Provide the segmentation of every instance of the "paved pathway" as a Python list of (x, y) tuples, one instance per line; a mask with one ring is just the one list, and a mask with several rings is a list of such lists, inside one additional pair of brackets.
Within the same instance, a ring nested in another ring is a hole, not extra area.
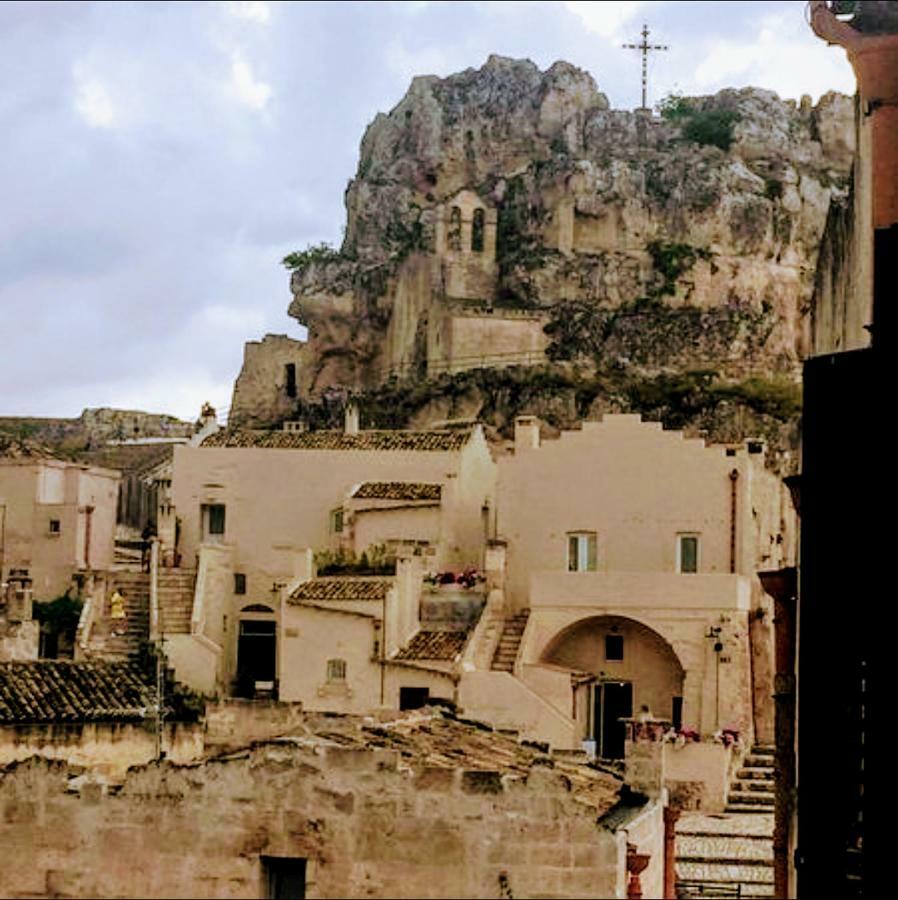
[(721, 884), (717, 896), (734, 896), (723, 892), (726, 885), (740, 885), (740, 897), (773, 897), (773, 858), (772, 849), (773, 815), (768, 813), (743, 814), (737, 813), (711, 814), (695, 812), (684, 812), (678, 821), (676, 846), (678, 882), (688, 882), (694, 885), (692, 893), (683, 892), (682, 896), (715, 897), (715, 884)]

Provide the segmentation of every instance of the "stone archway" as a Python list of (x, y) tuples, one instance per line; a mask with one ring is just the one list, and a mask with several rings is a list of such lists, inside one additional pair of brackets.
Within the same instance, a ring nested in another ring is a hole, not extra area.
[[(680, 658), (665, 638), (648, 626), (633, 619), (617, 615), (587, 616), (567, 626), (550, 640), (541, 656), (541, 663), (559, 666), (592, 676), (589, 692), (582, 691), (578, 699), (578, 717), (584, 737), (595, 738), (601, 730), (599, 707), (614, 698), (614, 702), (626, 705), (618, 710), (624, 715), (636, 714), (644, 704), (657, 717), (679, 722), (682, 716), (685, 678), (685, 670)], [(612, 692), (602, 685), (621, 685)]]

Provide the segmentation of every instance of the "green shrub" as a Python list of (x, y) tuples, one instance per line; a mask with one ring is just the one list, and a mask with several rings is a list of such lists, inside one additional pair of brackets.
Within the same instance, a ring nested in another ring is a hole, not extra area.
[(725, 151), (729, 150), (733, 140), (733, 127), (741, 116), (736, 110), (712, 109), (701, 112), (697, 112), (688, 117), (683, 127), (682, 134), (685, 139), (699, 144), (715, 146)]
[(290, 271), (302, 270), (313, 264), (325, 264), (339, 261), (341, 257), (340, 253), (324, 241), (316, 245), (310, 245), (304, 250), (291, 253), (283, 258), (282, 263)]
[(396, 575), (396, 557), (384, 544), (378, 544), (369, 547), (359, 555), (341, 548), (336, 551), (326, 550), (315, 552), (314, 557), (318, 577), (344, 575), (371, 576), (382, 575)]
[(653, 266), (663, 279), (662, 285), (651, 293), (654, 298), (675, 294), (677, 281), (681, 275), (692, 268), (698, 259), (710, 260), (712, 255), (709, 250), (682, 243), (671, 243), (660, 241), (653, 241), (645, 246), (652, 258)]
[(660, 115), (668, 121), (681, 124), (683, 138), (701, 145), (715, 146), (725, 151), (729, 149), (733, 140), (733, 127), (740, 118), (740, 113), (736, 110), (715, 108), (707, 109), (696, 108), (695, 102), (676, 94), (670, 94), (658, 104)]

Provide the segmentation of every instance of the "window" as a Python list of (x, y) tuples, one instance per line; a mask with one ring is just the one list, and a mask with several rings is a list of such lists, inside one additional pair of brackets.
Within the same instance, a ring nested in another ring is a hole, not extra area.
[(614, 634), (609, 634), (605, 636), (605, 661), (623, 661), (624, 657), (624, 640), (622, 635)]
[(418, 709), (426, 706), (429, 700), (429, 689), (425, 687), (400, 687), (399, 698), (399, 707), (401, 711)]
[(225, 532), (225, 505), (221, 504), (208, 504), (202, 506), (203, 534), (204, 538), (221, 538)]
[(50, 519), (48, 527), (48, 533), (52, 535), (59, 535), (61, 532), (61, 524), (60, 520), (56, 519)]
[(677, 553), (677, 570), (681, 573), (697, 573), (699, 561), (699, 536), (694, 534), (682, 534), (678, 536)]
[(286, 393), (289, 398), (294, 398), (297, 396), (296, 365), (293, 363), (287, 363), (285, 366), (285, 387)]
[(568, 538), (568, 570), (573, 572), (596, 571), (597, 567), (597, 538), (595, 533), (589, 532), (569, 533)]
[(457, 251), (461, 250), (461, 211), (459, 207), (455, 206), (451, 210), (450, 215), (448, 237), (448, 247), (450, 250)]
[(306, 859), (301, 858), (261, 856), (267, 891), (266, 897), (270, 900), (304, 900), (306, 892)]
[(246, 594), (246, 575), (243, 573), (234, 573), (234, 593), (240, 595)]
[(337, 508), (331, 512), (331, 532), (337, 534), (342, 533), (344, 521), (343, 523), (344, 516), (342, 508)]
[(331, 659), (327, 661), (327, 682), (343, 682), (346, 678), (346, 661), (342, 659)]
[(483, 209), (476, 209), (473, 214), (471, 244), (471, 251), (479, 253), (484, 251), (484, 213)]

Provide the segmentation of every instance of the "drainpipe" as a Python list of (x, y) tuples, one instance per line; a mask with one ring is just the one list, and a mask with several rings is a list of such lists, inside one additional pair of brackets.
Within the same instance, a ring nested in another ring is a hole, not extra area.
[(159, 539), (155, 536), (151, 538), (149, 569), (149, 623), (150, 631), (149, 638), (152, 643), (161, 640), (160, 620), (158, 596), (158, 569)]
[(380, 706), (383, 707), (385, 703), (385, 645), (387, 637), (386, 618), (386, 591), (382, 599), (381, 633), (380, 646)]
[(664, 824), (664, 900), (677, 900), (676, 889), (676, 849), (675, 845), (676, 833), (676, 824), (681, 814), (680, 810), (667, 805), (663, 810)]
[(81, 508), (85, 515), (85, 538), (84, 555), (85, 569), (90, 569), (90, 556), (91, 534), (92, 513), (94, 512), (95, 507), (89, 505)]
[(789, 897), (789, 863), (790, 833), (793, 819), (795, 790), (795, 717), (796, 699), (795, 692), (797, 571), (794, 566), (759, 574), (763, 588), (774, 600), (775, 669), (774, 682), (775, 721), (775, 797), (773, 843), (774, 869), (774, 897)]
[(730, 573), (735, 575), (736, 569), (737, 539), (737, 485), (739, 477), (739, 471), (734, 468), (729, 474), (731, 484), (730, 511)]

